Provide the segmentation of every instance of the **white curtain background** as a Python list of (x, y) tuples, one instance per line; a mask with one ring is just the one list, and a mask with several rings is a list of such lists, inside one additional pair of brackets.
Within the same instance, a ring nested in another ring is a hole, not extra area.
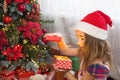
[[(110, 74), (117, 79), (120, 80), (120, 57), (119, 59), (120, 53), (120, 0), (38, 0), (40, 4), (42, 17), (45, 20), (54, 20), (54, 23), (48, 23), (44, 24), (44, 26), (48, 31), (49, 32), (58, 32), (62, 33), (64, 38), (65, 38), (66, 43), (70, 44), (74, 44), (76, 42), (76, 38), (74, 32), (74, 27), (75, 23), (79, 21), (81, 19), (87, 14), (91, 12), (96, 10), (100, 10), (109, 15), (111, 18), (113, 22), (113, 28), (110, 30), (108, 39), (111, 45), (113, 59), (113, 63), (114, 65)], [(54, 44), (50, 45), (56, 47), (58, 47)]]

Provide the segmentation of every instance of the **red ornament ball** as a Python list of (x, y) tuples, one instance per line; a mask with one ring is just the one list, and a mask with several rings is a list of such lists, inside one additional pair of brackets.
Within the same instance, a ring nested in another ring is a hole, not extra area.
[(42, 29), (43, 34), (44, 33), (47, 33), (47, 30), (46, 29)]
[(11, 17), (7, 15), (5, 17), (4, 15), (3, 21), (4, 23), (9, 24), (12, 22), (12, 17)]
[(21, 3), (20, 5), (19, 3), (17, 7), (19, 11), (24, 12), (25, 12), (26, 8), (25, 4)]

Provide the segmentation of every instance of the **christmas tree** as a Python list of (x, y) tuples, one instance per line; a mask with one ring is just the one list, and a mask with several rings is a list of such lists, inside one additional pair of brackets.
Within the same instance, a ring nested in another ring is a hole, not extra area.
[(30, 70), (31, 69), (35, 71), (38, 68), (44, 63), (50, 63), (52, 59), (50, 55), (50, 52), (49, 47), (47, 43), (43, 37), (46, 32), (46, 30), (42, 25), (42, 23), (40, 11), (40, 6), (37, 0), (0, 0), (0, 67), (4, 67), (3, 66), (10, 70), (15, 70), (18, 66), (22, 66), (28, 70)]

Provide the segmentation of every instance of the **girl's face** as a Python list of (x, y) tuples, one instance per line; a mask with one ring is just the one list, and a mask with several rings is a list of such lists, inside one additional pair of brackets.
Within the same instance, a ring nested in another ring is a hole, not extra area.
[(76, 36), (78, 40), (77, 44), (82, 48), (83, 46), (84, 48), (85, 38), (85, 33), (78, 30), (74, 31), (76, 32)]

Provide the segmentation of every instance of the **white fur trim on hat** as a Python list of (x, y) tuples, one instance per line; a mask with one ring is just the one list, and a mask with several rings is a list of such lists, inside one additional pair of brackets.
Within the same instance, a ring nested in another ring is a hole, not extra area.
[(75, 30), (79, 30), (87, 34), (99, 39), (103, 40), (107, 39), (107, 31), (97, 27), (93, 25), (86, 22), (81, 22), (83, 21), (79, 22), (77, 25), (76, 23)]

